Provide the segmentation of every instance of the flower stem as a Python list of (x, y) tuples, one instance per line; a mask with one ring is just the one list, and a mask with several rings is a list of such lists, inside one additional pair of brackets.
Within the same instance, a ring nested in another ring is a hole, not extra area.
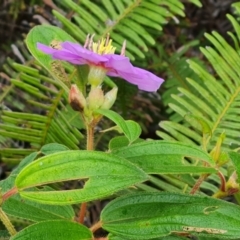
[(205, 179), (209, 176), (209, 174), (205, 174), (199, 177), (199, 178), (193, 187), (190, 192), (190, 194), (195, 194), (196, 192), (200, 187), (200, 186)]
[(102, 223), (103, 222), (99, 221), (97, 223), (93, 225), (90, 229), (93, 233), (95, 232), (102, 227)]
[(87, 150), (90, 151), (94, 150), (94, 127), (91, 125), (93, 124), (89, 124), (87, 127)]
[(84, 223), (84, 219), (87, 207), (87, 203), (85, 202), (84, 201), (81, 205), (79, 213), (79, 223), (83, 224)]
[(0, 218), (3, 223), (11, 236), (15, 235), (17, 232), (14, 227), (5, 213), (2, 209), (1, 207), (0, 209)]
[[(90, 151), (94, 150), (94, 125), (90, 124), (88, 124), (87, 127), (87, 150)], [(87, 203), (85, 202), (84, 201), (81, 205), (79, 213), (79, 223), (83, 224), (82, 223), (84, 222), (84, 218), (86, 213), (87, 207)]]

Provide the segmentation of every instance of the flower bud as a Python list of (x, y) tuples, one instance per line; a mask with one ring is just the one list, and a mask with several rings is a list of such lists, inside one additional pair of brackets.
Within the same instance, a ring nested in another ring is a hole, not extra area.
[(93, 88), (97, 87), (102, 84), (103, 81), (105, 76), (106, 76), (106, 69), (103, 68), (98, 66), (90, 66), (90, 68), (88, 76), (88, 82), (92, 87)]
[(71, 84), (71, 88), (69, 92), (69, 102), (73, 110), (77, 111), (81, 111), (85, 108), (86, 104), (86, 100), (82, 93), (78, 88), (76, 84), (72, 85)]
[(115, 102), (116, 100), (118, 89), (119, 88), (115, 87), (114, 88), (110, 90), (110, 91), (106, 93), (104, 97), (104, 101), (101, 107), (101, 109), (110, 109)]
[(92, 110), (99, 109), (103, 103), (104, 101), (104, 95), (102, 90), (101, 87), (96, 87), (98, 88), (93, 88), (89, 93), (87, 100), (88, 100), (88, 108)]

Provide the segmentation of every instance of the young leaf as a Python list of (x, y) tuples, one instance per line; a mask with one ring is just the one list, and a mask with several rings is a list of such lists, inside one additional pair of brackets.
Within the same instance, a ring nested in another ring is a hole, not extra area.
[(155, 239), (155, 238), (167, 236), (173, 233), (184, 233), (188, 235), (204, 236), (209, 237), (218, 237), (218, 239), (238, 239), (240, 236), (240, 232), (239, 228), (240, 224), (240, 207), (224, 201), (207, 197), (191, 195), (186, 195), (175, 193), (164, 192), (156, 193), (148, 193), (136, 193), (121, 197), (110, 202), (103, 210), (101, 214), (102, 227), (114, 235), (122, 237), (122, 239), (135, 239), (139, 240), (144, 239)]
[(137, 138), (138, 139), (141, 133), (141, 128), (138, 123), (135, 122), (130, 120), (125, 121), (119, 114), (111, 110), (101, 109), (97, 110), (96, 113), (103, 115), (111, 120), (116, 124), (119, 129), (120, 127), (120, 132), (123, 132), (128, 139), (130, 143), (134, 142)]
[[(70, 204), (89, 201), (108, 196), (119, 190), (132, 186), (134, 184), (142, 182), (148, 179), (148, 176), (140, 169), (126, 160), (120, 157), (101, 152), (85, 151), (65, 151), (45, 156), (32, 163), (22, 170), (16, 178), (15, 185), (18, 189), (20, 196), (32, 200), (44, 203), (55, 204)], [(83, 189), (79, 189), (60, 191), (43, 191), (39, 190), (38, 192), (27, 189), (33, 187), (55, 182), (82, 179), (86, 179), (90, 178), (85, 184)]]
[[(197, 147), (178, 142), (156, 141), (147, 141), (142, 143), (138, 143), (133, 145), (117, 149), (111, 152), (112, 154), (124, 157), (144, 170), (145, 172), (153, 174), (173, 174), (196, 173), (213, 173), (217, 171), (214, 168), (214, 162), (208, 154)], [(187, 157), (198, 159), (202, 162), (208, 163), (208, 166), (191, 164), (182, 158)]]
[(41, 240), (39, 239), (64, 240), (68, 239), (71, 240), (92, 240), (92, 234), (90, 230), (86, 227), (75, 222), (66, 221), (62, 220), (58, 220), (54, 221), (46, 221), (31, 225), (28, 227), (17, 233), (17, 234), (10, 238), (10, 240), (23, 240), (30, 239)]
[(228, 154), (233, 163), (235, 167), (236, 172), (238, 177), (238, 182), (240, 182), (240, 154), (236, 152), (232, 152), (234, 151), (228, 153)]

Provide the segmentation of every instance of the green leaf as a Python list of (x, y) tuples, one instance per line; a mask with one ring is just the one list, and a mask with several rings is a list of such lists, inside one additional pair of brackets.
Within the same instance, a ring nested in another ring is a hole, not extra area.
[(24, 240), (28, 239), (41, 240), (45, 239), (54, 240), (67, 240), (65, 239), (74, 240), (92, 240), (92, 234), (90, 230), (86, 227), (75, 222), (66, 221), (62, 220), (58, 220), (56, 221), (47, 221), (34, 224), (28, 227), (17, 233), (17, 234), (10, 238), (10, 240)]
[(237, 175), (238, 176), (237, 181), (240, 182), (240, 154), (236, 152), (232, 152), (234, 151), (228, 153), (228, 154), (234, 165)]
[(131, 120), (126, 120), (125, 122), (127, 126), (129, 132), (129, 136), (128, 136), (130, 143), (131, 143), (138, 139), (140, 135), (142, 130), (141, 129), (140, 125), (137, 123)]
[(109, 147), (108, 145), (110, 151), (123, 147), (127, 146), (129, 145), (129, 141), (127, 137), (125, 136), (117, 136), (110, 140), (109, 145)]
[[(14, 195), (6, 200), (2, 205), (2, 208), (5, 213), (9, 215), (33, 221), (41, 221), (46, 220), (57, 219), (62, 218), (73, 219), (74, 215), (74, 212), (71, 206), (53, 206), (41, 204), (27, 200), (22, 200), (19, 195)], [(2, 192), (4, 193), (14, 187), (14, 183), (17, 175), (24, 167), (33, 162), (36, 157), (38, 153), (34, 152), (22, 160), (20, 164), (13, 170), (9, 177), (4, 180), (0, 181), (0, 188), (2, 188)], [(45, 187), (43, 190), (50, 189)]]
[[(207, 150), (211, 151), (214, 147), (220, 134), (224, 131), (227, 136), (222, 146), (223, 151), (228, 151), (234, 148), (234, 145), (239, 145), (239, 134), (240, 126), (238, 117), (236, 117), (239, 109), (240, 89), (240, 83), (238, 75), (240, 64), (239, 49), (240, 27), (239, 22), (230, 15), (228, 17), (237, 33), (229, 33), (233, 41), (229, 44), (226, 38), (213, 31), (212, 34), (205, 34), (205, 37), (211, 42), (205, 48), (201, 47), (200, 50), (208, 60), (212, 67), (213, 71), (209, 71), (209, 64), (204, 64), (193, 59), (187, 60), (189, 67), (196, 73), (190, 79), (188, 75), (187, 81), (181, 81), (182, 88), (178, 88), (178, 92), (172, 92), (171, 97), (173, 99), (168, 99), (168, 104), (170, 107), (167, 112), (173, 111), (175, 112), (171, 117), (172, 122), (181, 122), (181, 127), (176, 129), (176, 124), (159, 124), (165, 131), (158, 132), (158, 135), (165, 139), (172, 139), (187, 142), (191, 141), (194, 145), (202, 143), (201, 129), (192, 119), (184, 117), (189, 113), (201, 119), (201, 123), (204, 131), (210, 133), (209, 128), (211, 129), (211, 134), (204, 138), (204, 146)], [(176, 73), (174, 68), (174, 75), (179, 78), (178, 75), (183, 76), (181, 72), (187, 73), (180, 68)], [(171, 92), (172, 87), (171, 83), (167, 83)], [(179, 60), (175, 61), (179, 67)]]
[(14, 182), (17, 175), (23, 168), (29, 164), (34, 161), (38, 154), (37, 152), (34, 152), (32, 153), (23, 159), (20, 163), (12, 172), (7, 178), (1, 181), (0, 182), (0, 187), (3, 193), (7, 192), (9, 190), (14, 187)]
[[(42, 25), (34, 27), (27, 36), (26, 41), (27, 46), (29, 50), (36, 60), (40, 62), (44, 68), (46, 68), (52, 74), (54, 78), (58, 79), (58, 77), (52, 72), (51, 71), (51, 64), (53, 61), (51, 55), (46, 54), (41, 51), (37, 49), (37, 43), (39, 42), (46, 45), (50, 45), (50, 43), (54, 40), (61, 42), (67, 41), (76, 42), (74, 38), (73, 38), (68, 34), (60, 28), (49, 25)], [(58, 81), (62, 88), (67, 92), (68, 90), (65, 84), (60, 81)]]
[[(5, 201), (2, 206), (3, 211), (7, 214), (12, 216), (21, 218), (33, 221), (35, 222), (48, 220), (65, 219), (73, 220), (75, 214), (73, 208), (70, 206), (62, 206), (42, 204), (31, 201), (30, 201), (26, 199), (23, 201), (20, 197), (19, 195), (15, 195)], [(48, 190), (50, 189), (49, 187)]]
[(96, 113), (103, 115), (113, 121), (117, 126), (120, 130), (120, 132), (123, 132), (128, 139), (130, 143), (134, 142), (137, 138), (138, 139), (141, 133), (141, 128), (139, 124), (131, 120), (129, 120), (125, 121), (119, 114), (111, 110), (101, 109), (97, 110)]
[(117, 236), (122, 236), (122, 239), (154, 239), (154, 238), (167, 236), (174, 232), (177, 233), (184, 233), (198, 236), (217, 237), (220, 239), (235, 239), (240, 237), (240, 207), (230, 203), (220, 200), (206, 197), (191, 195), (186, 195), (175, 193), (164, 192), (156, 193), (143, 193), (132, 194), (118, 198), (109, 203), (103, 210), (101, 214), (102, 228)]
[[(152, 240), (186, 240), (186, 238), (185, 237), (175, 236), (167, 236), (165, 237), (155, 238)], [(122, 236), (118, 236), (111, 234), (108, 235), (108, 240), (123, 240), (123, 237)], [(131, 238), (124, 238), (124, 240), (131, 240)]]
[[(109, 145), (109, 150), (111, 151), (115, 150), (119, 148), (125, 147), (129, 145), (129, 139), (128, 141), (127, 137), (123, 136), (117, 136), (110, 140)], [(144, 140), (139, 138), (140, 139), (135, 140), (134, 144), (141, 142), (145, 141)]]
[(55, 143), (52, 143), (45, 145), (40, 149), (42, 150), (40, 150), (42, 154), (47, 155), (57, 152), (69, 150), (69, 148), (61, 144)]
[[(147, 142), (139, 143), (112, 151), (112, 154), (120, 156), (125, 158), (138, 166), (142, 169), (149, 174), (172, 174), (195, 173), (213, 173), (217, 171), (214, 168), (215, 163), (208, 154), (199, 148), (194, 146), (178, 142), (158, 141), (145, 141)], [(188, 161), (184, 160), (184, 157), (192, 158), (200, 160), (201, 166), (199, 163), (196, 167), (194, 164), (190, 164)], [(210, 166), (205, 166), (202, 164), (203, 162), (208, 163)]]
[[(203, 135), (204, 134), (210, 134), (211, 136), (211, 129), (208, 123), (205, 119), (198, 116), (193, 115), (191, 114), (187, 114), (185, 117), (189, 122), (194, 121), (195, 121), (199, 124), (201, 125)], [(197, 125), (195, 122), (193, 125)]]
[(191, 2), (197, 6), (200, 7), (202, 7), (202, 2), (201, 4), (200, 0), (189, 0), (189, 2)]
[[(126, 160), (120, 157), (101, 152), (87, 151), (64, 151), (43, 157), (29, 165), (20, 172), (16, 179), (15, 183), (21, 197), (44, 203), (55, 204), (70, 204), (89, 201), (108, 196), (119, 190), (132, 186), (134, 184), (142, 182), (148, 179), (148, 176), (140, 169)], [(56, 191), (41, 191), (37, 192), (29, 190), (25, 191), (24, 190), (31, 187), (38, 186), (50, 183), (72, 180), (88, 179), (85, 184), (83, 189)]]
[(6, 240), (10, 238), (10, 236), (7, 230), (0, 230), (0, 239), (2, 240)]

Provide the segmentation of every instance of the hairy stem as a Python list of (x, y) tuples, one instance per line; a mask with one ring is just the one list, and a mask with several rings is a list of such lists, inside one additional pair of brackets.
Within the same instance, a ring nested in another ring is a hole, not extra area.
[(0, 218), (3, 223), (11, 236), (15, 235), (17, 232), (14, 227), (5, 213), (2, 209), (1, 207), (0, 209)]
[(9, 198), (11, 196), (17, 193), (18, 191), (19, 190), (15, 187), (14, 187), (2, 195), (2, 200), (3, 202)]
[[(88, 124), (87, 127), (87, 150), (90, 151), (94, 150), (94, 126), (92, 124)], [(86, 213), (87, 207), (87, 203), (85, 202), (84, 201), (81, 205), (79, 213), (79, 222), (82, 224), (84, 222), (84, 218)]]
[(94, 233), (95, 232), (102, 227), (102, 222), (100, 221), (98, 222), (91, 227), (90, 230)]
[(205, 174), (199, 177), (199, 178), (193, 187), (190, 192), (190, 194), (195, 194), (196, 192), (200, 187), (200, 186), (205, 179), (209, 176), (209, 174)]
[(81, 205), (79, 213), (79, 221), (78, 219), (79, 223), (83, 224), (84, 223), (84, 219), (86, 212), (87, 207), (87, 203), (85, 202), (84, 201)]
[(91, 151), (94, 150), (94, 126), (91, 125), (93, 124), (89, 124), (87, 127), (87, 150)]

